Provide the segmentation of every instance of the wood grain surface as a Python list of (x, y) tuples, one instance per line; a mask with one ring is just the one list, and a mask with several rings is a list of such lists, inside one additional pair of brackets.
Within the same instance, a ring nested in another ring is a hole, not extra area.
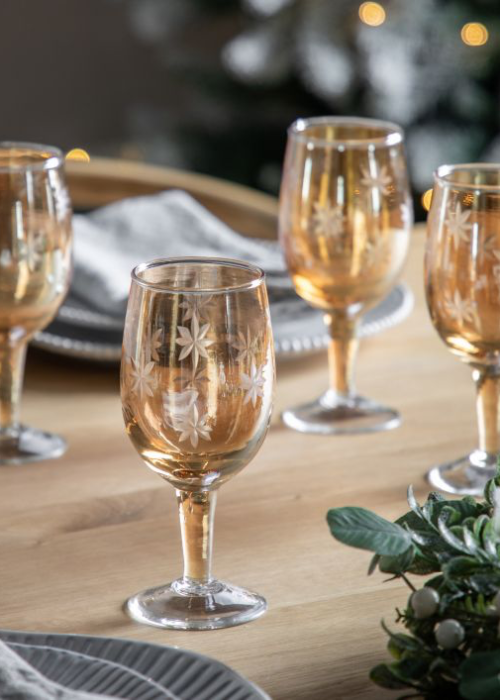
[(405, 277), (416, 295), (416, 310), (403, 324), (363, 343), (357, 368), (360, 392), (402, 410), (403, 427), (386, 433), (353, 437), (323, 437), (297, 434), (282, 426), (279, 412), (286, 406), (313, 398), (324, 389), (327, 379), (326, 352), (278, 363), (278, 387), (273, 422), (265, 444), (251, 465), (221, 490), (216, 518), (214, 571), (218, 577), (256, 590), (268, 599), (269, 611), (259, 620), (237, 628), (208, 632), (163, 631), (132, 623), (121, 609), (125, 598), (140, 589), (168, 581), (181, 573), (181, 551), (174, 490), (143, 465), (125, 435), (120, 407), (117, 369), (72, 361), (31, 350), (28, 357), (22, 420), (40, 428), (58, 431), (68, 439), (69, 448), (64, 458), (44, 463), (0, 469), (0, 628), (117, 636), (175, 645), (209, 655), (233, 667), (266, 690), (276, 700), (313, 700), (394, 697), (370, 684), (369, 667), (386, 658), (386, 637), (379, 625), (382, 618), (393, 625), (395, 605), (404, 605), (408, 591), (399, 582), (384, 583), (381, 574), (366, 577), (369, 554), (340, 545), (330, 536), (324, 517), (332, 506), (357, 505), (369, 507), (391, 519), (405, 511), (406, 484), (413, 483), (420, 498), (428, 491), (424, 473), (433, 463), (461, 455), (475, 446), (474, 390), (468, 369), (446, 351), (431, 326), (423, 300), (422, 279), (423, 231), (414, 234)]

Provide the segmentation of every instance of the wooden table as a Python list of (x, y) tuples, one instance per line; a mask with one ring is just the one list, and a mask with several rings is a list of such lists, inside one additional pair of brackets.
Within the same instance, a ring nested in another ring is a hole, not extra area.
[(371, 666), (386, 658), (386, 637), (379, 625), (381, 618), (392, 624), (395, 606), (405, 603), (408, 591), (398, 583), (383, 583), (381, 574), (366, 577), (369, 554), (342, 546), (331, 538), (324, 518), (329, 507), (351, 504), (370, 507), (390, 519), (404, 512), (406, 485), (413, 482), (420, 498), (428, 491), (423, 475), (433, 462), (457, 456), (475, 446), (473, 388), (468, 371), (442, 346), (429, 322), (422, 295), (423, 232), (415, 233), (405, 276), (417, 297), (414, 314), (401, 325), (363, 343), (359, 359), (358, 384), (364, 394), (401, 409), (405, 424), (393, 432), (355, 437), (319, 437), (295, 433), (282, 426), (279, 416), (284, 407), (319, 395), (327, 381), (326, 353), (279, 362), (276, 408), (268, 438), (254, 462), (220, 492), (215, 531), (215, 573), (223, 579), (255, 589), (267, 597), (270, 609), (262, 619), (234, 629), (209, 632), (162, 631), (132, 623), (121, 609), (125, 598), (140, 589), (170, 580), (181, 573), (181, 547), (173, 489), (144, 467), (125, 435), (118, 392), (118, 370), (67, 360), (30, 350), (22, 415), (27, 424), (62, 432), (70, 443), (63, 459), (32, 465), (0, 469), (0, 628), (120, 636), (176, 645), (218, 658), (257, 683), (276, 700), (393, 697), (371, 685), (367, 675)]

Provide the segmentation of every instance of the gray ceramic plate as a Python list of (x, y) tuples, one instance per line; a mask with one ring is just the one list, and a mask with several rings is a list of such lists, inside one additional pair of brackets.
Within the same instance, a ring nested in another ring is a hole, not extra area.
[[(162, 698), (181, 700), (271, 700), (264, 692), (222, 663), (193, 652), (172, 647), (120, 639), (79, 635), (49, 634), (22, 632), (0, 631), (0, 639), (9, 644), (24, 645), (13, 648), (35, 667), (54, 681), (63, 685), (69, 681), (74, 684), (65, 686), (74, 690), (106, 694), (112, 697), (134, 700), (154, 700)], [(78, 685), (79, 681), (88, 685)], [(81, 673), (75, 672), (78, 666)]]
[[(104, 362), (115, 362), (121, 360), (122, 320), (89, 309), (77, 299), (69, 296), (61, 308), (55, 321), (44, 331), (36, 334), (33, 344), (46, 350), (60, 354), (90, 360)], [(329, 339), (325, 331), (322, 312), (314, 309), (297, 297), (291, 298), (286, 298), (271, 304), (271, 312), (276, 354), (283, 357), (312, 352), (327, 346)], [(407, 285), (399, 284), (382, 302), (363, 317), (360, 333), (361, 337), (373, 335), (402, 321), (408, 316), (413, 307), (413, 296)]]

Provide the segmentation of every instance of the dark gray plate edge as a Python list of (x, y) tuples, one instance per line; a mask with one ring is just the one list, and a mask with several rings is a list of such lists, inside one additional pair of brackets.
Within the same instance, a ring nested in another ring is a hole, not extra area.
[[(49, 638), (62, 642), (56, 647), (67, 651), (64, 641), (76, 638), (81, 641), (96, 641), (100, 643), (116, 643), (124, 647), (131, 645), (135, 647), (139, 646), (143, 648), (153, 648), (159, 653), (166, 652), (178, 658), (188, 658), (194, 661), (198, 661), (227, 673), (240, 683), (243, 689), (252, 690), (260, 700), (272, 700), (270, 696), (255, 684), (227, 665), (213, 658), (187, 649), (138, 640), (134, 640), (117, 637), (112, 637), (77, 634), (52, 633), (0, 629), (0, 639), (6, 643), (10, 640), (15, 643), (15, 640), (30, 640), (19, 643), (41, 646), (55, 646), (42, 643)], [(94, 658), (106, 660), (88, 653), (84, 655)], [(129, 667), (134, 670), (133, 666)]]
[[(53, 353), (65, 356), (89, 361), (115, 363), (121, 360), (121, 345), (91, 341), (84, 341), (66, 338), (43, 330), (35, 335), (32, 345)], [(406, 284), (400, 283), (394, 289), (400, 292), (402, 299), (401, 304), (392, 312), (373, 320), (363, 320), (359, 334), (361, 338), (368, 337), (398, 324), (408, 317), (414, 307), (414, 297), (412, 292)], [(304, 336), (294, 339), (275, 340), (275, 346), (276, 354), (280, 359), (295, 358), (326, 348), (329, 342), (329, 336), (325, 334), (310, 336)]]
[[(139, 679), (155, 690), (159, 691), (166, 700), (181, 700), (169, 690), (159, 684), (153, 679), (148, 677), (136, 670), (114, 661), (76, 651), (62, 647), (57, 647), (41, 643), (39, 644), (32, 644), (21, 642), (15, 642), (11, 641), (5, 643), (15, 651), (18, 647), (29, 648), (46, 649), (52, 651), (58, 651), (67, 655), (91, 661), (97, 661), (106, 666), (122, 671)], [(45, 676), (50, 682), (66, 690), (71, 689), (54, 680), (50, 679)], [(91, 692), (99, 695), (101, 691), (87, 691), (83, 689), (86, 692)], [(34, 666), (32, 666), (42, 675), (45, 675)]]

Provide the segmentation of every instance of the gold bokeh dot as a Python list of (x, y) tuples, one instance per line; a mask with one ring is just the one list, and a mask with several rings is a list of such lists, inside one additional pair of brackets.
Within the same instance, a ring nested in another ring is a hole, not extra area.
[(361, 21), (370, 26), (379, 26), (384, 23), (386, 16), (385, 10), (378, 2), (363, 2), (360, 6), (358, 11)]
[(472, 46), (482, 46), (488, 41), (489, 35), (487, 28), (481, 23), (472, 22), (466, 24), (462, 27), (461, 34), (462, 41), (467, 45)]
[(90, 162), (90, 156), (88, 152), (83, 149), (79, 148), (74, 148), (67, 152), (65, 158), (67, 160), (85, 162)]
[(423, 207), (427, 212), (428, 210), (429, 212), (432, 201), (433, 190), (431, 189), (426, 190), (422, 195), (421, 199), (421, 203)]

